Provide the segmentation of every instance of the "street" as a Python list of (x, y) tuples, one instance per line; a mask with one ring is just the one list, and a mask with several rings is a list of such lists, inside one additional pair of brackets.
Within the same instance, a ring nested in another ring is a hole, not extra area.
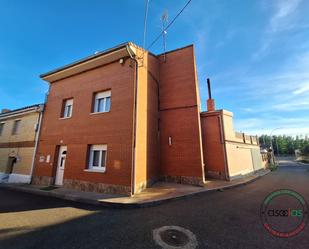
[(298, 164), (289, 160), (284, 160), (278, 169), (259, 179), (249, 184), (226, 190), (207, 193), (202, 195), (174, 201), (153, 207), (138, 209), (111, 209), (75, 203), (56, 199), (0, 189), (0, 249), (7, 249), (29, 248), (33, 249), (58, 248), (56, 249), (85, 248), (130, 248), (134, 249), (145, 248), (161, 248), (153, 240), (153, 230), (165, 226), (179, 226), (189, 230), (196, 236), (198, 248), (225, 249), (275, 248), (286, 249), (308, 248), (309, 242), (309, 230), (308, 225), (301, 233), (294, 237), (285, 239), (274, 237), (267, 232), (262, 225), (259, 215), (260, 206), (266, 195), (275, 190), (282, 188), (287, 188), (297, 191), (309, 202), (309, 165)]

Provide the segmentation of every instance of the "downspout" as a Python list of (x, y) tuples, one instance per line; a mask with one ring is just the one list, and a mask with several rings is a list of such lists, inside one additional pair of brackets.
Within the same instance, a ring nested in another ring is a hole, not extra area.
[(130, 56), (131, 59), (134, 60), (135, 64), (135, 71), (134, 88), (135, 90), (134, 97), (133, 124), (133, 134), (132, 159), (131, 184), (131, 196), (133, 196), (135, 194), (136, 190), (135, 185), (136, 187), (136, 164), (135, 166), (136, 160), (135, 161), (136, 153), (136, 125), (137, 109), (137, 105), (138, 81), (138, 62), (136, 58), (131, 53), (129, 45), (127, 45), (126, 48), (127, 51)]
[(44, 106), (38, 108), (40, 108), (40, 109), (38, 121), (36, 129), (35, 141), (35, 145), (32, 159), (32, 163), (30, 173), (30, 184), (32, 183), (33, 177), (33, 173), (35, 164), (35, 160), (37, 151), (38, 144), (40, 131), (41, 129), (42, 115), (43, 117)]
[(225, 179), (229, 181), (230, 180), (229, 173), (228, 163), (227, 156), (226, 143), (224, 127), (223, 113), (221, 110), (220, 115), (220, 127), (222, 136), (222, 140), (224, 153), (224, 158), (225, 174)]
[(35, 163), (36, 156), (39, 139), (39, 137), (41, 129), (42, 118), (43, 114), (47, 101), (50, 91), (51, 84), (48, 81), (48, 90), (46, 94), (45, 95), (44, 105), (41, 108), (38, 120), (38, 124), (35, 139), (35, 144), (34, 151), (32, 159), (32, 163), (31, 167), (30, 176), (31, 177), (30, 184), (31, 184), (33, 179), (33, 175)]

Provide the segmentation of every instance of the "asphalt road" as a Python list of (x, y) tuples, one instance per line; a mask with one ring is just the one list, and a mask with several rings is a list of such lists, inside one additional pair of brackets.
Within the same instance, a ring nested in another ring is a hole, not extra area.
[(259, 208), (266, 195), (272, 191), (281, 188), (290, 188), (300, 193), (309, 202), (309, 166), (306, 166), (285, 161), (279, 169), (250, 184), (219, 192), (213, 192), (148, 208), (123, 210), (103, 208), (73, 203), (56, 199), (0, 189), (0, 249), (23, 248), (40, 249), (51, 248), (55, 249), (86, 248), (100, 249), (105, 248), (130, 248), (134, 249), (145, 248), (162, 248), (153, 241), (153, 230), (160, 227), (173, 225), (182, 227), (191, 231), (196, 237), (198, 244), (198, 248), (247, 249), (256, 248), (305, 249), (309, 248), (309, 225), (297, 236), (285, 239), (271, 236), (262, 226), (259, 216)]

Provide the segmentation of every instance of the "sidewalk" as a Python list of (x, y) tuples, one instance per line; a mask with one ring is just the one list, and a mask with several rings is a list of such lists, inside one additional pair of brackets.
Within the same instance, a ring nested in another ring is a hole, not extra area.
[(208, 179), (203, 187), (163, 182), (159, 182), (132, 197), (121, 195), (112, 195), (90, 192), (86, 192), (63, 188), (57, 188), (48, 190), (44, 190), (44, 186), (40, 186), (24, 184), (15, 184), (1, 183), (0, 187), (12, 190), (20, 191), (44, 196), (48, 196), (84, 203), (104, 206), (108, 207), (125, 208), (147, 207), (161, 204), (161, 203), (177, 199), (189, 197), (211, 191), (221, 190), (238, 186), (240, 185), (249, 183), (269, 173), (271, 170), (264, 170), (256, 173), (254, 175), (228, 182), (219, 180)]

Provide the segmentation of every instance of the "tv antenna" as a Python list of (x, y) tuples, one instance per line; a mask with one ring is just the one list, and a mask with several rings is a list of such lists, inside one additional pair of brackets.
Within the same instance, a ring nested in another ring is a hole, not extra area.
[(148, 13), (149, 5), (149, 1), (151, 0), (146, 0), (145, 10), (144, 23), (144, 27), (143, 42), (143, 48), (146, 49), (146, 39), (147, 25)]
[(164, 61), (166, 61), (166, 35), (167, 33), (166, 26), (168, 22), (168, 11), (166, 10), (165, 9), (161, 17), (162, 27), (162, 33), (163, 43), (163, 47)]

